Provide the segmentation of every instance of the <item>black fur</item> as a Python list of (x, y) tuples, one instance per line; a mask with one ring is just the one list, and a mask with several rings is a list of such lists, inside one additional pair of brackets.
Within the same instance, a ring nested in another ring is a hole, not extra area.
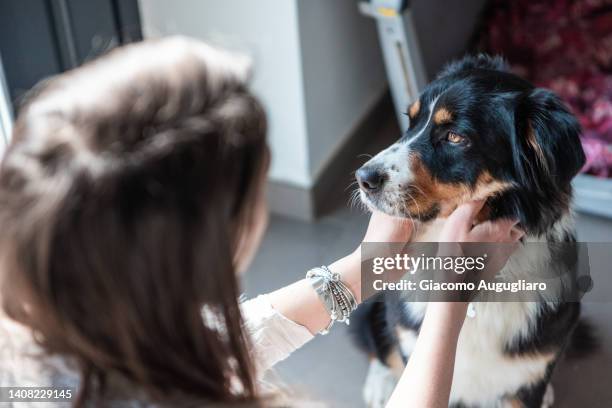
[(506, 345), (506, 354), (514, 356), (526, 355), (536, 353), (557, 352), (565, 347), (568, 337), (568, 333), (571, 333), (577, 325), (580, 312), (580, 303), (574, 302), (570, 303), (563, 303), (556, 305), (551, 305), (542, 309), (538, 317), (537, 323), (532, 331), (527, 336), (519, 338), (516, 342)]
[(593, 326), (589, 321), (583, 318), (578, 321), (570, 339), (569, 343), (566, 348), (566, 357), (570, 359), (579, 358), (583, 358), (590, 355), (599, 350), (600, 346), (595, 328)]
[(438, 75), (438, 79), (461, 72), (476, 69), (485, 69), (506, 72), (508, 71), (508, 63), (500, 56), (491, 56), (483, 54), (472, 56), (467, 56), (460, 60), (449, 63), (446, 67), (444, 67)]
[(521, 388), (517, 393), (517, 399), (521, 402), (524, 407), (532, 408), (541, 408), (543, 402), (546, 390), (551, 378), (555, 363), (551, 363), (547, 368), (545, 375), (540, 381)]

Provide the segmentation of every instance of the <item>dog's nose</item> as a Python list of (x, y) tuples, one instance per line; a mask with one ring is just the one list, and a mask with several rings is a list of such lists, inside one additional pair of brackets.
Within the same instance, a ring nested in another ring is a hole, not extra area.
[(373, 192), (381, 188), (384, 183), (385, 179), (384, 173), (377, 168), (367, 167), (363, 167), (358, 169), (356, 173), (356, 178), (359, 184), (362, 189), (369, 192)]

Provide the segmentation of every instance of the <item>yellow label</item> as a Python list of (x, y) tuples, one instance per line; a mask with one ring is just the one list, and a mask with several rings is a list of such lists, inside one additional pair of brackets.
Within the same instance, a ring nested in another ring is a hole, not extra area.
[(377, 10), (378, 14), (379, 14), (385, 17), (396, 17), (397, 15), (396, 9), (384, 7), (379, 7)]

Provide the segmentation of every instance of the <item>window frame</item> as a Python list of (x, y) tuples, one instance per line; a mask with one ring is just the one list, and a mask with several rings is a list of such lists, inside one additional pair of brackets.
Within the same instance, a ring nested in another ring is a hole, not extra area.
[(0, 157), (3, 155), (4, 151), (10, 140), (12, 132), (13, 122), (13, 110), (10, 96), (2, 62), (2, 56), (0, 53)]

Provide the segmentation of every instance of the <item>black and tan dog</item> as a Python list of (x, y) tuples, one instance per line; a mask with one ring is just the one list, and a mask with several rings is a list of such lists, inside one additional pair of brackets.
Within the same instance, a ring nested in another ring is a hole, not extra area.
[[(480, 218), (491, 219), (506, 217), (520, 220), (521, 227), (526, 231), (525, 242), (566, 242), (575, 240), (570, 207), (572, 195), (570, 182), (584, 164), (585, 158), (579, 139), (580, 128), (578, 122), (555, 95), (508, 72), (502, 59), (482, 56), (465, 58), (448, 66), (408, 109), (410, 126), (400, 140), (371, 159), (357, 171), (361, 199), (368, 207), (392, 215), (414, 219), (419, 225), (420, 240), (428, 241), (437, 224), (462, 202), (472, 199), (488, 199)], [(585, 326), (579, 324), (580, 304), (561, 302), (485, 302), (475, 304), (476, 317), (465, 322), (459, 339), (450, 406), (471, 407), (539, 407), (552, 405), (552, 389), (549, 383), (553, 367), (563, 353)], [(364, 394), (368, 403), (372, 407), (384, 406), (394, 379), (391, 373), (400, 371), (411, 353), (426, 307), (426, 303), (407, 303), (395, 298), (363, 304), (351, 320), (357, 342), (373, 359)], [(534, 259), (524, 256), (519, 248), (504, 267), (517, 276), (538, 267), (542, 268), (554, 261), (554, 253), (543, 251)]]

